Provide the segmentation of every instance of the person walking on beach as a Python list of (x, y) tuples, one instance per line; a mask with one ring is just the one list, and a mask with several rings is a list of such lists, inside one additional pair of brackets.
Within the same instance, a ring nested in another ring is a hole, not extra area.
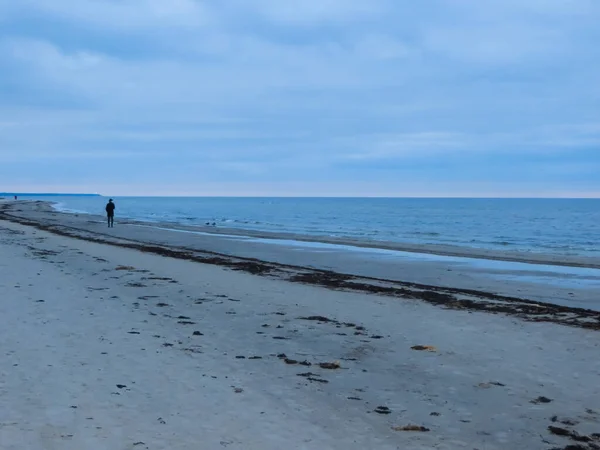
[(114, 212), (116, 208), (115, 203), (114, 205), (113, 199), (109, 199), (109, 201), (105, 208), (106, 210), (108, 223), (108, 227), (114, 227)]

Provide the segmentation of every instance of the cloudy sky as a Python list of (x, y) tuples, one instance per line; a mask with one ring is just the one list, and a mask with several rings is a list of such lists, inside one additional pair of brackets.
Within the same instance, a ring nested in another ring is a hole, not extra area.
[(0, 0), (0, 191), (83, 191), (117, 195), (233, 195), (600, 196), (600, 1), (591, 0)]

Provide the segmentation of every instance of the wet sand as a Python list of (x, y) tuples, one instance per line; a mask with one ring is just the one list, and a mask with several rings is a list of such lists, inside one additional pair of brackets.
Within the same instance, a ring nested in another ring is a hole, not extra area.
[(140, 230), (133, 225), (108, 230), (88, 216), (62, 215), (21, 205), (0, 215), (0, 309), (6, 325), (0, 330), (4, 358), (0, 361), (0, 447), (4, 449), (223, 449), (405, 449), (565, 449), (571, 444), (594, 450), (600, 442), (600, 412), (599, 313), (484, 290), (422, 284), (390, 278), (354, 274), (236, 255), (239, 251), (268, 252), (227, 239), (228, 251), (198, 250), (204, 242), (180, 233)]

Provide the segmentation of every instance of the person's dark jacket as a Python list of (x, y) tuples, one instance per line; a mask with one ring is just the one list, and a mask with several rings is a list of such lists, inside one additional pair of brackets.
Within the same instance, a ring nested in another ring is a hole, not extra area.
[(110, 202), (106, 205), (106, 211), (109, 216), (113, 216), (116, 207), (114, 203)]

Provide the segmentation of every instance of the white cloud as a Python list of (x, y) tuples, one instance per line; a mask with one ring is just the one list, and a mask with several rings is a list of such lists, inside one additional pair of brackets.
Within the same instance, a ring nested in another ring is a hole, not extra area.
[[(15, 164), (55, 154), (65, 161), (117, 159), (121, 165), (143, 153), (157, 168), (169, 154), (188, 162), (206, 161), (205, 171), (225, 176), (272, 177), (350, 177), (343, 166), (380, 165), (382, 170), (418, 157), (454, 158), (479, 154), (583, 154), (599, 141), (598, 114), (600, 66), (595, 42), (600, 38), (598, 4), (587, 0), (506, 1), (437, 0), (433, 6), (401, 0), (308, 0), (294, 4), (280, 0), (229, 1), (165, 0), (53, 0), (0, 0), (0, 18), (11, 25), (0, 30), (0, 155)], [(183, 173), (190, 167), (172, 168)]]

